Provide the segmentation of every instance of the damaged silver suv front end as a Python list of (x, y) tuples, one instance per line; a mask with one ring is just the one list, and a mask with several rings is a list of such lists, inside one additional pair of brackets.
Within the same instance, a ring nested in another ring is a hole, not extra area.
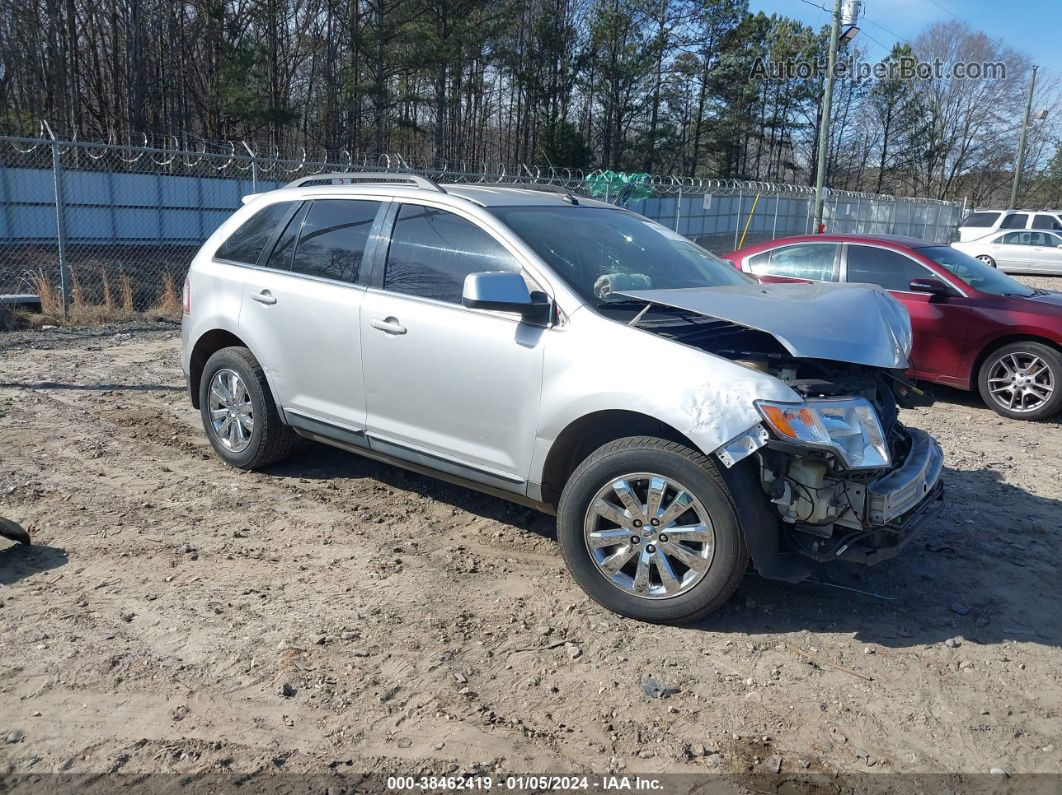
[[(905, 310), (885, 292), (871, 288), (789, 284), (730, 289), (629, 292), (630, 296), (697, 314), (704, 330), (676, 333), (681, 340), (783, 382), (801, 398), (801, 402), (754, 401), (761, 420), (720, 446), (713, 453), (729, 471), (754, 469), (756, 485), (769, 499), (770, 514), (759, 512), (760, 525), (771, 521), (778, 527), (776, 544), (752, 534), (750, 546), (762, 574), (790, 580), (800, 579), (808, 569), (791, 561), (794, 555), (820, 562), (841, 559), (870, 565), (898, 554), (926, 518), (943, 504), (942, 451), (932, 436), (899, 423), (897, 407), (917, 401), (918, 390), (904, 378), (911, 341), (910, 322)], [(673, 334), (664, 323), (657, 333)]]

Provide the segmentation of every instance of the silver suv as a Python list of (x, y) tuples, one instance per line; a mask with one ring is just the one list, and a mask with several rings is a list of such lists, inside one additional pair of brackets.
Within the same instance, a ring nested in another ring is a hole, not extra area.
[(918, 392), (904, 379), (912, 332), (905, 309), (878, 287), (815, 284), (762, 285), (666, 227), (611, 205), (544, 189), (437, 184), (425, 178), (392, 174), (321, 175), (252, 198), (210, 237), (192, 263), (185, 288), (183, 362), (192, 401), (219, 456), (234, 467), (261, 468), (282, 460), (302, 436), (555, 513), (561, 550), (572, 575), (593, 599), (623, 615), (654, 622), (688, 622), (718, 608), (730, 597), (751, 561), (763, 577), (799, 582), (816, 561), (876, 562), (894, 555), (941, 499), (942, 454), (934, 439), (897, 421), (898, 407)]

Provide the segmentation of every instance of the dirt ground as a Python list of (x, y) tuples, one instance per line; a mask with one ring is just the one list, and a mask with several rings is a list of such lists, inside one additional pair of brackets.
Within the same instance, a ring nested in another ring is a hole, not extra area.
[[(0, 774), (202, 772), (549, 772), (878, 772), (1062, 772), (1062, 424), (1004, 421), (970, 395), (942, 389), (933, 408), (904, 412), (904, 422), (935, 434), (946, 450), (947, 506), (902, 557), (869, 570), (839, 563), (796, 587), (749, 575), (726, 608), (691, 628), (649, 626), (615, 617), (587, 599), (563, 570), (549, 516), (309, 442), (289, 462), (263, 473), (227, 469), (212, 453), (183, 389), (175, 327), (127, 327), (0, 334), (0, 514), (32, 527), (34, 547), (0, 544)], [(675, 692), (649, 699), (641, 683), (650, 674)]]

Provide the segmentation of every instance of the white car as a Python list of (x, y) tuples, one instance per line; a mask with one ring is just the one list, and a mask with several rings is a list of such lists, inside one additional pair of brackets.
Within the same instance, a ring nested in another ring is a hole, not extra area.
[(1025, 230), (999, 230), (978, 240), (951, 243), (953, 247), (1005, 272), (1028, 273), (1051, 275), (1062, 275), (1062, 232), (1029, 229)]
[(1062, 232), (1062, 212), (1047, 210), (1039, 211), (1025, 210), (975, 210), (964, 219), (958, 228), (959, 242), (968, 242), (980, 239), (999, 231), (1030, 229)]

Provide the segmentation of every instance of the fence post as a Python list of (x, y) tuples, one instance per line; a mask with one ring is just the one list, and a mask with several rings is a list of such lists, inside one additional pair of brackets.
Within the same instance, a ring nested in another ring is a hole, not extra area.
[(780, 197), (776, 192), (774, 199), (775, 205), (771, 239), (777, 239), (777, 227), (779, 207)]
[(256, 151), (251, 149), (244, 139), (240, 142), (250, 157), (250, 165), (252, 185), (252, 189), (251, 193), (257, 193), (258, 175), (258, 167)]
[(63, 311), (64, 319), (67, 315), (69, 304), (69, 288), (67, 276), (66, 247), (65, 212), (61, 158), (59, 142), (53, 139), (51, 143), (52, 154), (53, 186), (55, 198), (57, 245), (60, 276), (60, 287), (62, 295)]
[(734, 241), (733, 249), (737, 249), (738, 245), (738, 238), (740, 226), (741, 226), (740, 221), (743, 209), (743, 190), (738, 193), (738, 201), (736, 218), (735, 222)]
[(681, 191), (681, 185), (678, 190), (678, 197), (676, 207), (675, 227), (674, 230), (677, 234), (681, 234), (679, 230), (681, 215), (682, 189)]

